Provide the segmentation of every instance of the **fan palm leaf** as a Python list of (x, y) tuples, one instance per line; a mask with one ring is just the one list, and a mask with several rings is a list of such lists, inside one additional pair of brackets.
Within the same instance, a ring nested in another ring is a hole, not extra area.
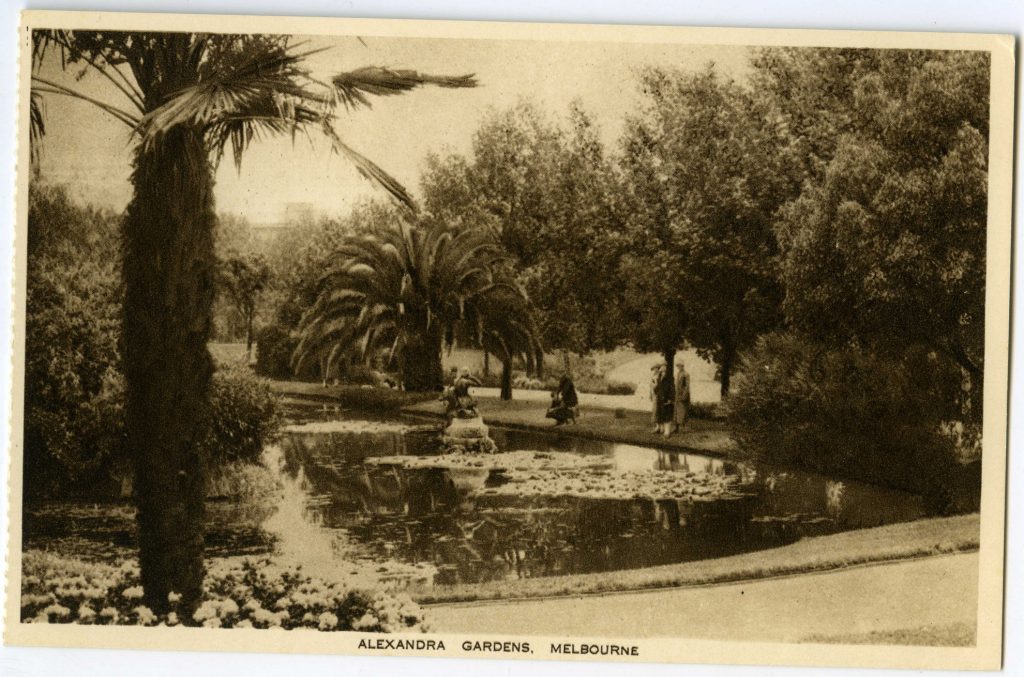
[(498, 274), (505, 269), (506, 255), (485, 230), (456, 230), (425, 220), (415, 224), (402, 222), (369, 235), (348, 237), (337, 249), (338, 263), (322, 277), (317, 299), (300, 321), (300, 339), (292, 363), (298, 369), (313, 356), (328, 350), (332, 364), (346, 356), (366, 360), (378, 350), (387, 350), (387, 361), (407, 366), (410, 360), (435, 360), (439, 371), (439, 355), (444, 343), (450, 347), (455, 336), (472, 332), (479, 344), (482, 340), (501, 346), (493, 351), (506, 357), (522, 355), (532, 366), (539, 346), (528, 300), (519, 286)]

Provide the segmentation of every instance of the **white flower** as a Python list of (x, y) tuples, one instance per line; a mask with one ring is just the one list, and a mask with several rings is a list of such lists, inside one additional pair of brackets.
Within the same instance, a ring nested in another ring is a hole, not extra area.
[(195, 610), (193, 617), (194, 621), (201, 622), (216, 617), (218, 606), (216, 602), (210, 600), (206, 600)]
[(156, 622), (157, 616), (147, 606), (141, 605), (134, 608), (133, 611), (136, 615), (140, 624), (143, 625), (150, 625)]
[(370, 612), (368, 611), (353, 623), (353, 630), (367, 630), (376, 627), (378, 624), (378, 618)]
[(248, 619), (243, 619), (237, 623), (235, 627), (242, 628), (252, 628), (253, 626), (252, 622)]
[(143, 596), (143, 590), (141, 586), (134, 586), (125, 589), (122, 594), (126, 599), (141, 599)]
[(100, 611), (100, 615), (102, 618), (109, 619), (111, 623), (116, 623), (119, 617), (119, 615), (116, 609), (112, 607), (105, 607)]
[(203, 622), (203, 626), (209, 628), (217, 628), (221, 627), (221, 620), (215, 617), (207, 619)]
[(172, 626), (176, 625), (180, 622), (177, 613), (172, 611), (168, 613), (167, 618), (167, 625)]
[(336, 628), (338, 623), (338, 618), (335, 614), (328, 612), (323, 612), (318, 619), (318, 626), (321, 631), (332, 630)]
[(218, 609), (218, 615), (225, 617), (231, 616), (239, 612), (239, 608), (236, 602), (232, 599), (229, 598), (220, 602)]
[(79, 606), (77, 614), (80, 621), (90, 621), (96, 616), (96, 612), (86, 603), (83, 603)]
[(65, 618), (71, 613), (69, 608), (59, 604), (52, 604), (41, 610), (43, 614), (55, 616), (59, 618)]
[(168, 593), (168, 602), (172, 604), (178, 603), (181, 599), (181, 595), (173, 591)]

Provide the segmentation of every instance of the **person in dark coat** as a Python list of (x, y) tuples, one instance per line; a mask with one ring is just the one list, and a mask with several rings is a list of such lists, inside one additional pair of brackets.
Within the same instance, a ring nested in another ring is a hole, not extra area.
[(656, 421), (659, 432), (666, 437), (672, 434), (674, 426), (675, 385), (669, 375), (667, 369), (661, 369), (659, 373), (658, 379), (655, 385), (656, 417)]
[(575, 424), (579, 414), (578, 401), (578, 396), (572, 380), (567, 374), (561, 378), (558, 388), (551, 394), (552, 400), (551, 405), (545, 416), (554, 419), (557, 425), (562, 425), (571, 420)]

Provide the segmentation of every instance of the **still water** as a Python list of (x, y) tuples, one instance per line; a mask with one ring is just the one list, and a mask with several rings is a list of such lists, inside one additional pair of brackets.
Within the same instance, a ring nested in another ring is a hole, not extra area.
[[(710, 473), (737, 478), (728, 496), (712, 500), (657, 498), (591, 498), (487, 492), (506, 481), (501, 470), (414, 468), (363, 463), (369, 457), (437, 454), (437, 433), (408, 428), (416, 422), (343, 420), (344, 413), (305, 411), (313, 424), (294, 428), (266, 453), (265, 462), (276, 475), (282, 490), (247, 501), (209, 501), (207, 513), (207, 556), (218, 557), (274, 553), (326, 578), (359, 570), (413, 589), (439, 585), (627, 569), (724, 556), (780, 546), (804, 537), (916, 519), (927, 515), (922, 500), (916, 495), (799, 471), (741, 464), (706, 456), (561, 436), (494, 429), (490, 432), (501, 451), (534, 450), (599, 456), (608, 476), (638, 473)], [(26, 507), (23, 536), (25, 548), (43, 548), (93, 559), (118, 561), (134, 553), (134, 510), (128, 501), (118, 504), (53, 503)]]
[(430, 567), (429, 584), (447, 584), (616, 570), (710, 558), (780, 546), (803, 537), (915, 519), (926, 515), (921, 498), (910, 494), (803, 472), (740, 464), (700, 455), (559, 436), (494, 429), (490, 432), (501, 451), (536, 450), (603, 456), (610, 474), (640, 472), (704, 472), (736, 476), (738, 493), (718, 500), (587, 498), (563, 496), (488, 495), (486, 488), (502, 483), (501, 471), (482, 469), (415, 469), (363, 463), (373, 456), (427, 455), (437, 453), (435, 435), (418, 431), (404, 432), (393, 422), (336, 421), (328, 426), (313, 426), (287, 433), (266, 462), (279, 468), (285, 488), (280, 507), (262, 526), (274, 537), (277, 549), (320, 570), (344, 562), (393, 562)]

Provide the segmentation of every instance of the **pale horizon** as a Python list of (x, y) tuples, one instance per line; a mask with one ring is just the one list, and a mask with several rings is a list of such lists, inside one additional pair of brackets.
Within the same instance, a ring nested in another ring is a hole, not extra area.
[[(452, 74), (474, 73), (480, 85), (473, 89), (444, 89), (425, 87), (394, 97), (371, 97), (373, 108), (339, 114), (337, 128), (345, 141), (380, 165), (419, 199), (421, 174), (428, 154), (469, 153), (474, 133), (490, 112), (504, 110), (526, 99), (555, 120), (563, 123), (574, 100), (593, 116), (607, 147), (615, 145), (627, 116), (637, 111), (642, 99), (635, 74), (640, 67), (651, 66), (698, 70), (713, 61), (723, 74), (741, 79), (748, 68), (749, 47), (396, 38), (295, 38), (310, 49), (329, 48), (308, 58), (315, 75), (325, 78), (334, 73), (369, 65), (414, 69), (429, 73)], [(216, 173), (216, 211), (242, 216), (256, 227), (284, 223), (286, 205), (306, 202), (317, 215), (341, 217), (365, 199), (387, 199), (385, 193), (360, 176), (347, 160), (331, 154), (327, 142), (314, 138), (312, 149), (305, 139), (276, 138), (254, 142), (244, 156), (239, 174), (228, 151)], [(131, 197), (129, 132), (126, 127), (89, 103), (70, 98), (44, 95), (46, 133), (41, 145), (40, 180), (64, 185), (75, 200), (121, 212)], [(121, 100), (113, 87), (92, 72), (76, 83), (72, 75), (61, 75), (58, 54), (51, 53), (42, 67), (45, 75), (104, 101)]]

